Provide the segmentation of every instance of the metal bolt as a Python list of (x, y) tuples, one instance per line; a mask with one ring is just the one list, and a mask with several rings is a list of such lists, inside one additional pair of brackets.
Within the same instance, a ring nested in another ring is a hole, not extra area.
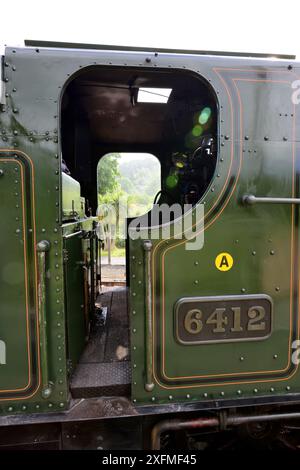
[(258, 389), (256, 387), (253, 391), (254, 393), (258, 393)]

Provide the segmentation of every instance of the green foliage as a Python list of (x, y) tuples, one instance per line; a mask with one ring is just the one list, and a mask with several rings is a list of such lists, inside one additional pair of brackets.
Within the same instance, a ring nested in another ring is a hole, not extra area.
[(126, 158), (126, 154), (123, 156), (117, 153), (113, 153), (103, 157), (98, 164), (98, 199), (100, 204), (113, 204), (118, 211), (118, 202), (121, 198), (127, 201), (129, 217), (135, 217), (144, 214), (152, 207), (155, 196), (160, 189), (160, 163), (155, 157), (151, 157), (138, 154), (136, 158)]
[(119, 193), (120, 189), (120, 184), (119, 179), (120, 175), (119, 170), (119, 164), (120, 154), (116, 153), (112, 153), (103, 157), (99, 162), (97, 170), (97, 175), (98, 193), (102, 196), (109, 194)]

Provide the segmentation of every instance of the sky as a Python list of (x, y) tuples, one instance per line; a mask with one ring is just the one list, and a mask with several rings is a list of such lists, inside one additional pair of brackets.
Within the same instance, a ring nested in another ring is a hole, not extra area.
[(300, 61), (300, 37), (299, 33), (300, 13), (300, 0), (277, 1), (273, 0), (251, 0), (246, 2), (242, 0), (186, 0), (182, 1), (170, 0), (71, 0), (32, 0), (8, 2), (1, 1), (1, 28), (0, 47), (2, 52), (4, 44), (15, 46), (23, 45), (24, 39), (32, 39), (103, 44), (187, 49), (295, 54)]

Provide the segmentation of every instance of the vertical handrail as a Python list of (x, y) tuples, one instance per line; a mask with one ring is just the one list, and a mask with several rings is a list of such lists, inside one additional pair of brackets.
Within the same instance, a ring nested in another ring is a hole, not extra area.
[(48, 359), (47, 336), (47, 326), (46, 303), (46, 254), (50, 248), (50, 242), (46, 240), (42, 240), (37, 244), (38, 262), (38, 303), (39, 321), (40, 343), (40, 352), (42, 372), (42, 396), (47, 399), (52, 393), (48, 372), (49, 368)]
[(144, 252), (144, 267), (145, 289), (145, 328), (146, 350), (146, 377), (145, 390), (149, 392), (153, 390), (154, 386), (153, 379), (153, 336), (152, 313), (152, 285), (151, 262), (151, 258), (152, 242), (149, 240), (144, 240), (143, 244)]

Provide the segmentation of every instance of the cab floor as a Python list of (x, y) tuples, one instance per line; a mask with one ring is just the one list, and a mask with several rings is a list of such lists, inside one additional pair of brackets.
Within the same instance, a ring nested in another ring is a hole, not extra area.
[(128, 396), (130, 392), (131, 376), (129, 350), (129, 321), (127, 309), (127, 291), (126, 287), (110, 287), (105, 289), (103, 293), (98, 296), (97, 303), (107, 310), (106, 321), (104, 327), (100, 321), (96, 321), (91, 331), (89, 340), (84, 350), (77, 367), (71, 379), (71, 393), (74, 398), (84, 398), (102, 396)]

